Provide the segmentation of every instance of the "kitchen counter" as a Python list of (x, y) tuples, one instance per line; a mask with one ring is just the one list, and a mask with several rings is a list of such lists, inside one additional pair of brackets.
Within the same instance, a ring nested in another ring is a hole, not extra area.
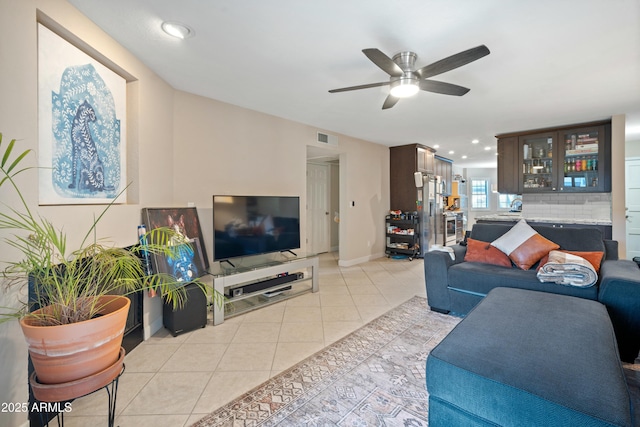
[(609, 219), (586, 219), (564, 218), (553, 218), (531, 217), (525, 217), (519, 213), (508, 213), (503, 213), (487, 215), (476, 217), (476, 221), (489, 221), (512, 222), (516, 222), (523, 218), (528, 222), (535, 223), (573, 224), (582, 225), (594, 225), (611, 226), (613, 222)]

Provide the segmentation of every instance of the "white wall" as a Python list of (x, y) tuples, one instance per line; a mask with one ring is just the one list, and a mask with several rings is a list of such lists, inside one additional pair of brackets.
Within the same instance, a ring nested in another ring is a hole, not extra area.
[(638, 157), (640, 157), (640, 140), (630, 140), (625, 142), (625, 158)]
[[(306, 145), (315, 143), (317, 129), (311, 127), (174, 90), (64, 0), (0, 0), (0, 96), (0, 130), (7, 141), (12, 138), (21, 139), (21, 147), (37, 150), (37, 54), (36, 13), (37, 9), (104, 55), (136, 79), (128, 85), (128, 179), (132, 184), (126, 204), (114, 206), (100, 224), (97, 236), (108, 238), (118, 247), (136, 242), (136, 227), (140, 220), (140, 209), (144, 207), (185, 206), (187, 202), (194, 202), (204, 214), (210, 207), (213, 193), (266, 194), (300, 194), (304, 203), (306, 187)], [(381, 256), (384, 252), (384, 232), (383, 219), (389, 203), (389, 160), (387, 147), (340, 135), (341, 163), (340, 167), (341, 263), (350, 264)], [(4, 367), (0, 372), (0, 402), (27, 402), (27, 351), (17, 321), (0, 325), (0, 359)], [(20, 178), (28, 203), (37, 211), (67, 232), (70, 247), (78, 243), (80, 234), (84, 234), (99, 206), (58, 206), (38, 207), (37, 177), (35, 173)], [(146, 335), (161, 325), (161, 306), (159, 298), (145, 300)], [(0, 412), (0, 426), (17, 426), (26, 421), (26, 414)], [(16, 297), (4, 289), (0, 295), (0, 306), (11, 306)], [(4, 186), (0, 192), (1, 202), (10, 203), (16, 199)], [(2, 244), (1, 259), (13, 259), (10, 249)], [(352, 199), (356, 206), (347, 207)], [(306, 229), (303, 216), (302, 233)], [(1, 240), (7, 233), (0, 232)]]

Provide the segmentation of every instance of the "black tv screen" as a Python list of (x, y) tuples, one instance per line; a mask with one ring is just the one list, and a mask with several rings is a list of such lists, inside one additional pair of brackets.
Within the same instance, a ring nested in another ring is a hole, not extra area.
[(214, 256), (214, 261), (223, 260), (239, 257), (291, 250), (300, 247), (300, 209), (299, 196), (239, 196), (213, 195)]

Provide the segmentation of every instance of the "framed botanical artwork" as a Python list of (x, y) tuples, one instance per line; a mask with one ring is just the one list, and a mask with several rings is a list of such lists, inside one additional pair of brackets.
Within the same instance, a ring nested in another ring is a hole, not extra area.
[(125, 202), (126, 174), (126, 80), (43, 25), (38, 23), (38, 98), (39, 130), (39, 204), (85, 204), (110, 203), (117, 197), (116, 203)]
[(171, 275), (179, 281), (188, 281), (207, 274), (209, 265), (197, 211), (195, 207), (186, 208), (142, 208), (142, 218), (147, 230), (163, 227), (172, 228), (182, 236), (181, 242), (190, 241), (190, 246), (176, 242), (176, 251), (178, 256), (174, 259), (170, 259), (160, 256), (150, 257), (153, 271)]

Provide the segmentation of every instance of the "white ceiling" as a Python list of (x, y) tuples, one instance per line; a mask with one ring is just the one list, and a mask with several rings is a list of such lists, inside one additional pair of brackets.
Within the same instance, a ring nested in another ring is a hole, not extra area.
[[(495, 165), (495, 134), (603, 119), (619, 114), (627, 114), (627, 139), (640, 140), (640, 0), (319, 0), (225, 0), (68, 0), (176, 89), (314, 126), (326, 131), (339, 133), (391, 146), (412, 143), (439, 146), (437, 154), (453, 159), (458, 166), (473, 167)], [(389, 80), (387, 76), (360, 51), (365, 48), (378, 48), (389, 56), (408, 50), (418, 53), (418, 68), (483, 43), (491, 50), (491, 55), (433, 78), (472, 89), (461, 97), (422, 92), (386, 111), (381, 109), (388, 87), (329, 94), (330, 89)], [(182, 22), (195, 30), (195, 36), (182, 41), (163, 34), (159, 25), (165, 20)]]

